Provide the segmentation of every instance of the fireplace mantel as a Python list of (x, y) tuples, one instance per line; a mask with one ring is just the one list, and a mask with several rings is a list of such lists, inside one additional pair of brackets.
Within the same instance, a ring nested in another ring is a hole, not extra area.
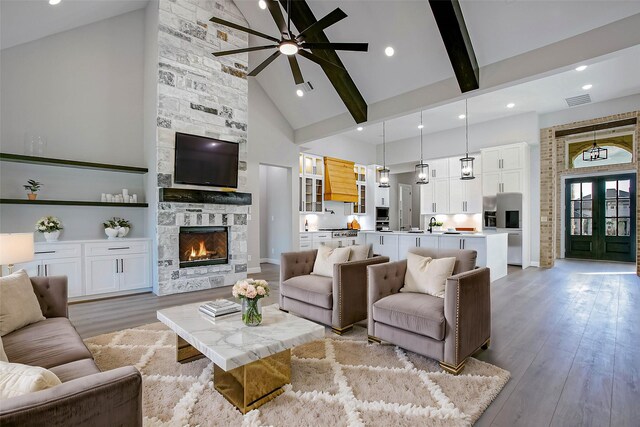
[(251, 205), (252, 201), (252, 194), (248, 193), (227, 191), (211, 191), (175, 188), (159, 188), (159, 202), (191, 203), (222, 204), (229, 205)]

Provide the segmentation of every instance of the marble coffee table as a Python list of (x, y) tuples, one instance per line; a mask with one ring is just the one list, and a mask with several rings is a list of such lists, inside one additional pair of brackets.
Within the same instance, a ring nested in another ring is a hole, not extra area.
[(198, 311), (203, 302), (173, 307), (157, 311), (157, 318), (177, 334), (177, 360), (183, 363), (205, 356), (214, 362), (214, 386), (228, 401), (236, 406), (243, 414), (262, 405), (282, 393), (282, 386), (290, 383), (291, 363), (291, 347), (324, 338), (324, 327), (309, 321), (279, 310), (277, 304), (263, 307), (263, 323), (255, 327), (248, 327), (242, 322), (240, 312), (214, 319)]

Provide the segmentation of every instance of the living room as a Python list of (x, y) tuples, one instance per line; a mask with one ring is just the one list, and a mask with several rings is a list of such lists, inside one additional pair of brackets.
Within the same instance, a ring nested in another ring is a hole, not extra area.
[[(640, 64), (640, 2), (503, 2), (199, 0), (1, 0), (0, 5), (0, 248), (1, 424), (8, 425), (134, 425), (634, 425), (638, 417), (640, 360), (635, 350), (640, 266), (637, 195), (640, 88), (635, 71)], [(203, 305), (218, 304), (218, 323)]]

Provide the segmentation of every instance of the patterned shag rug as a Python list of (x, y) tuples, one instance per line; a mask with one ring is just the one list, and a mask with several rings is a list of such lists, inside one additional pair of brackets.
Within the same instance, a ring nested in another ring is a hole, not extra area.
[(462, 374), (455, 376), (443, 372), (436, 362), (390, 345), (367, 344), (365, 328), (357, 327), (342, 338), (328, 332), (325, 339), (294, 348), (292, 352), (292, 381), (280, 396), (244, 416), (214, 390), (212, 380), (213, 364), (206, 358), (182, 365), (175, 361), (175, 334), (159, 322), (91, 338), (85, 341), (102, 371), (126, 365), (135, 365), (143, 374), (143, 413), (146, 426), (363, 426), (467, 426), (476, 421), (508, 381), (510, 373), (490, 364), (471, 358)]

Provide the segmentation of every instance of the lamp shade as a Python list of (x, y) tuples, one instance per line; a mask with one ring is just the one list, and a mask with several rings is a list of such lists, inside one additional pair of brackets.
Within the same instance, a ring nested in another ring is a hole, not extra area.
[(2, 233), (0, 236), (0, 265), (8, 265), (17, 263), (30, 261), (34, 259), (34, 237), (33, 233)]

